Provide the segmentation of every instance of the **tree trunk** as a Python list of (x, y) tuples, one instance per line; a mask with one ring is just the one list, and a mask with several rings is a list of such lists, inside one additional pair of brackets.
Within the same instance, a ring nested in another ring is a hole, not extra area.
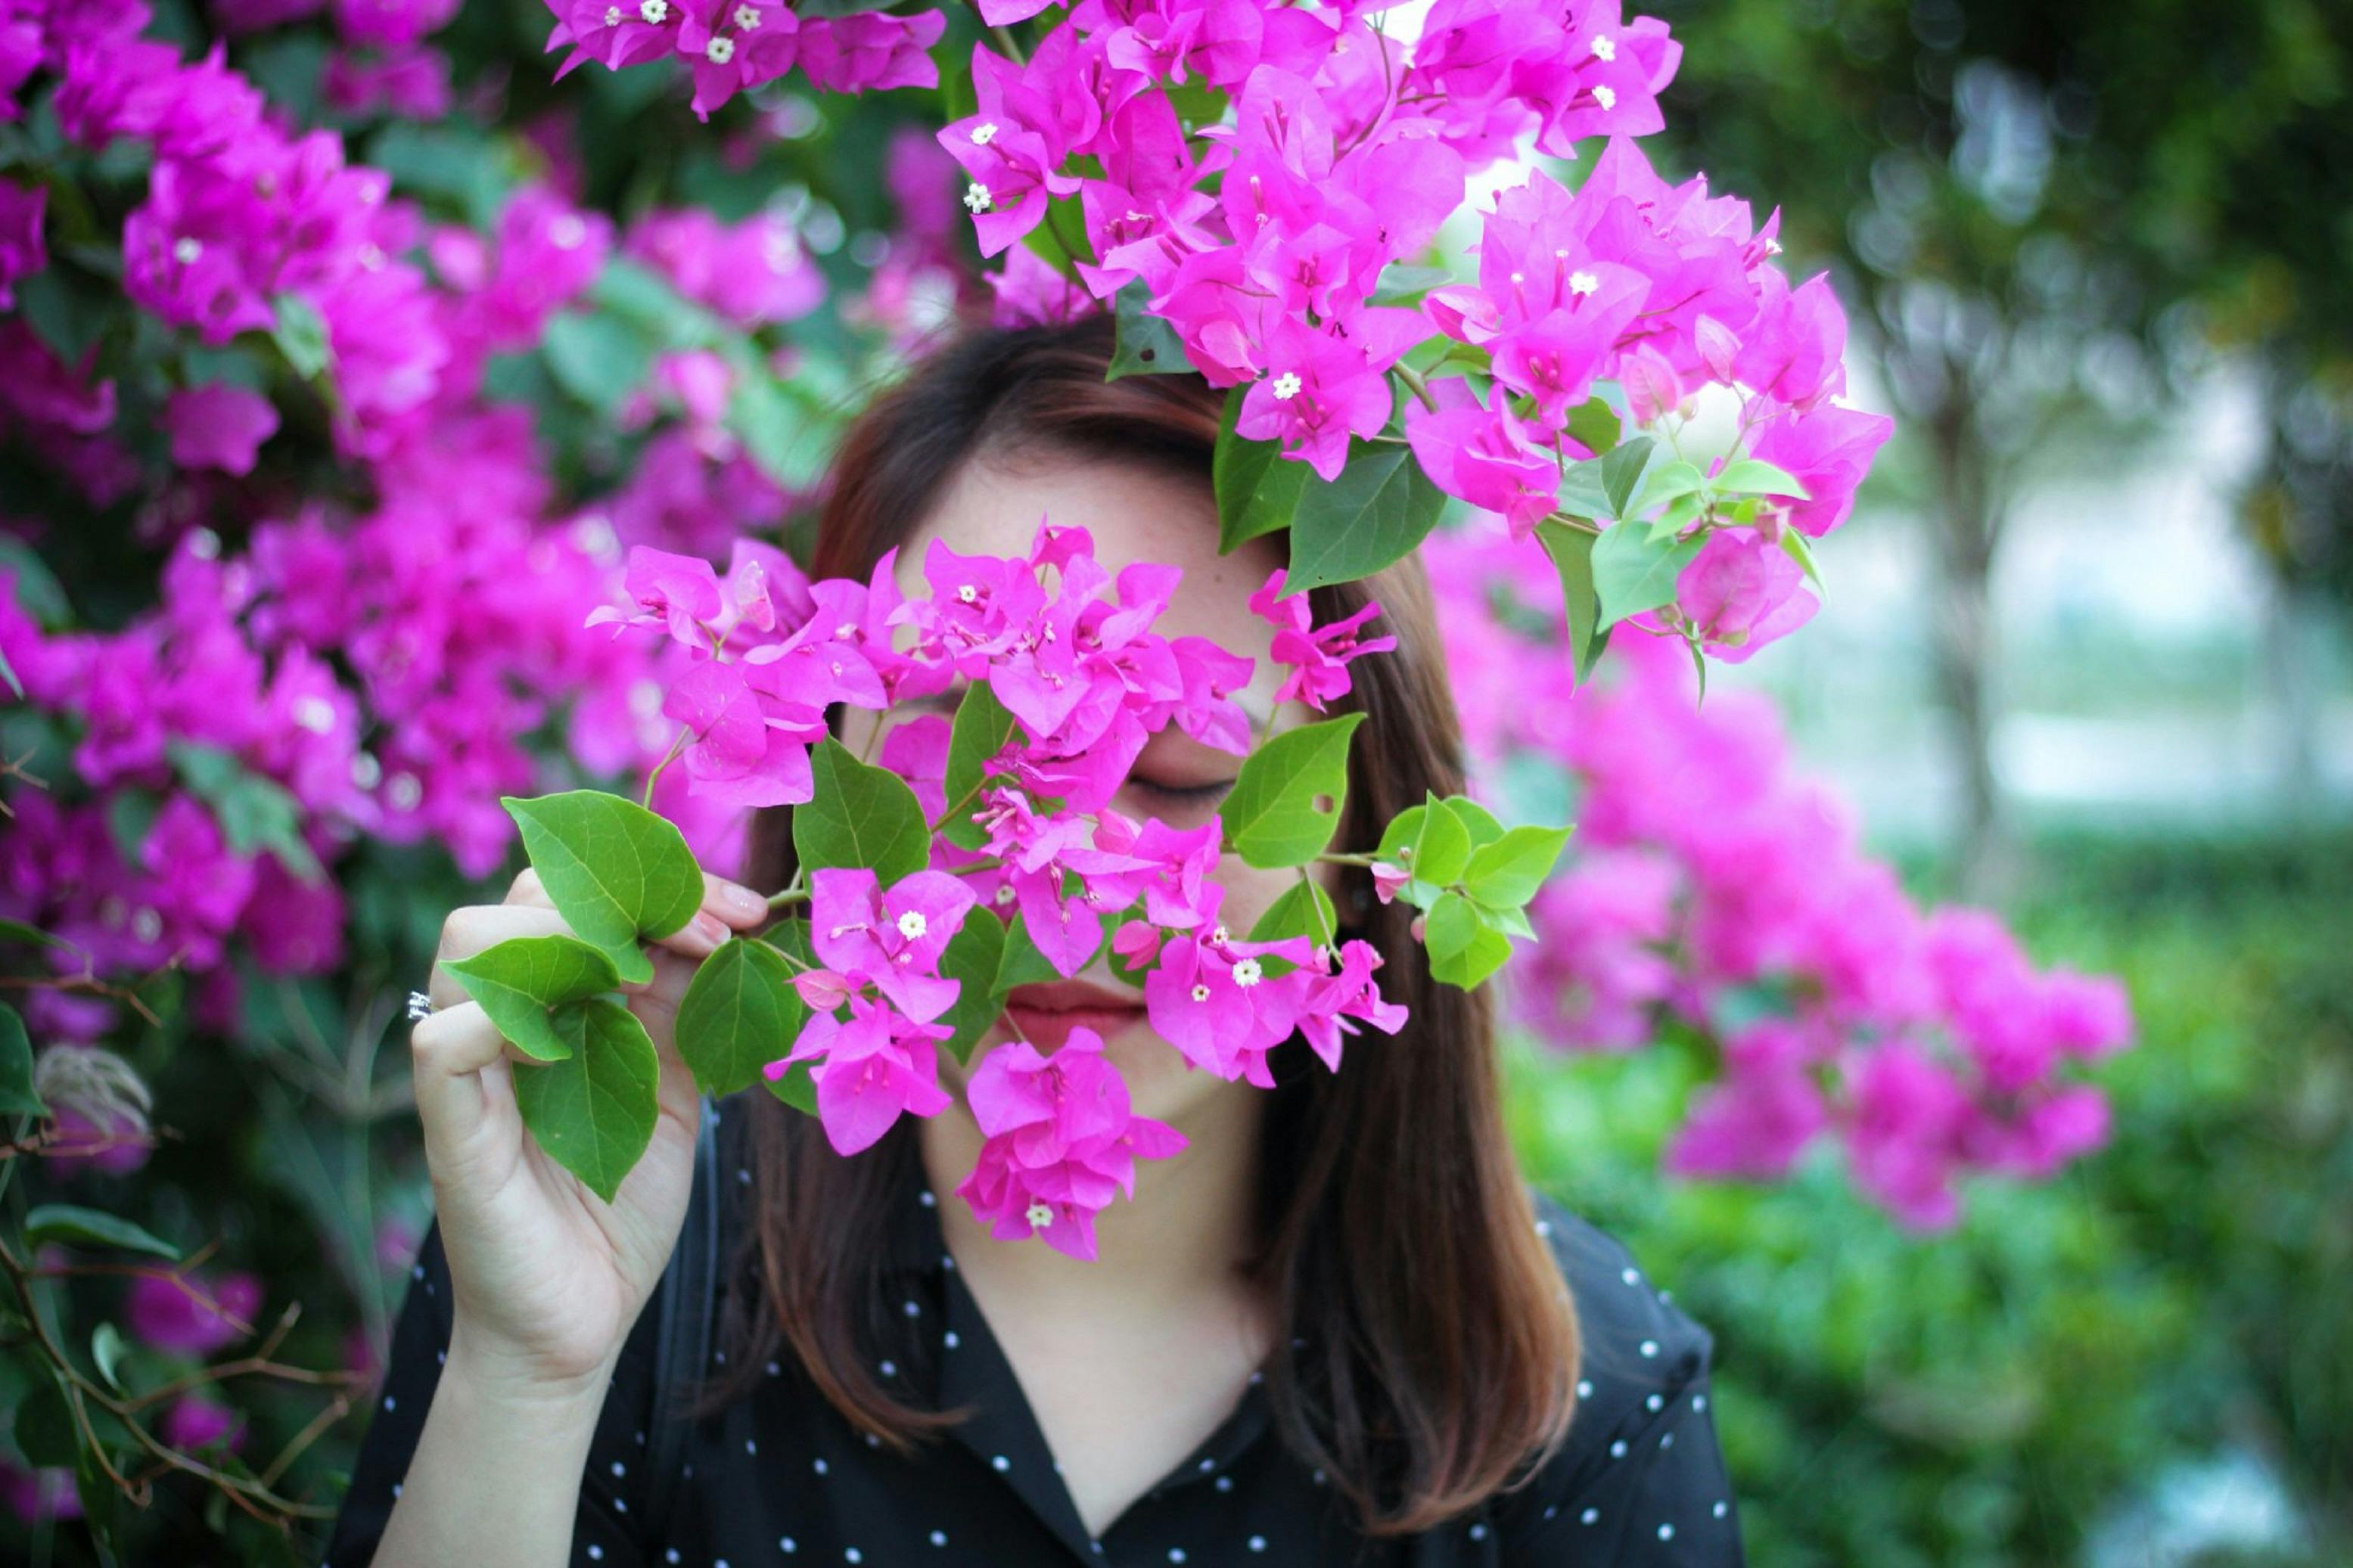
[(1938, 578), (1931, 608), (1936, 680), (1945, 713), (1959, 800), (1951, 842), (1959, 896), (1974, 901), (1997, 901), (2016, 884), (2018, 857), (1993, 761), (1996, 647), (1989, 581), (2000, 524), (1990, 458), (1978, 431), (1968, 393), (1956, 389), (1929, 421), (1941, 501), (1933, 526)]

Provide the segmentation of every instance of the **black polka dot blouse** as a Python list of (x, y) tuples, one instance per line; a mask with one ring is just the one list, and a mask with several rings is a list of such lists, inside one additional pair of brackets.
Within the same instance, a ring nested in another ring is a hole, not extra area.
[[(781, 1564), (1125, 1568), (1347, 1565), (1351, 1568), (1742, 1568), (1737, 1515), (1712, 1417), (1709, 1333), (1667, 1300), (1612, 1237), (1539, 1196), (1539, 1224), (1577, 1300), (1584, 1340), (1577, 1415), (1563, 1450), (1527, 1485), (1421, 1536), (1367, 1542), (1323, 1473), (1292, 1457), (1273, 1428), (1256, 1377), (1219, 1428), (1095, 1538), (1086, 1531), (1015, 1376), (942, 1243), (934, 1194), (911, 1187), (890, 1247), (908, 1345), (903, 1366), (884, 1361), (878, 1371), (938, 1407), (970, 1405), (976, 1413), (949, 1436), (902, 1458), (870, 1444), (786, 1364), (767, 1363), (759, 1390), (685, 1433), (664, 1519), (649, 1519), (647, 1466), (654, 1412), (655, 1310), (641, 1313), (613, 1378), (582, 1480), (569, 1560), (607, 1568), (769, 1568)], [(451, 1331), (451, 1289), (436, 1225), (424, 1240), (395, 1329), (391, 1359), (324, 1561), (325, 1568), (361, 1568), (374, 1554), (426, 1419)], [(733, 1151), (736, 1102), (720, 1102), (721, 1150)], [(742, 1203), (731, 1194), (722, 1226), (741, 1225)], [(749, 1186), (731, 1154), (727, 1187)]]

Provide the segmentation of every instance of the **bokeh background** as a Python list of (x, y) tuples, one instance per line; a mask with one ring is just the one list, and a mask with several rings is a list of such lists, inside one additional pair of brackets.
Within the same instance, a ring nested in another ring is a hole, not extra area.
[[(2040, 963), (2121, 974), (2132, 995), (2137, 1044), (2096, 1068), (2115, 1118), (2108, 1143), (2046, 1184), (1978, 1183), (1956, 1227), (1924, 1237), (1862, 1198), (1828, 1146), (1781, 1182), (1757, 1186), (1668, 1177), (1662, 1157), (1713, 1062), (1703, 1044), (1567, 1056), (1523, 1033), (1511, 1043), (1514, 1127), (1532, 1176), (1616, 1233), (1717, 1337), (1719, 1421), (1759, 1567), (2331, 1565), (2353, 1561), (2353, 15), (2324, 0), (2093, 0), (2069, 6), (1943, 0), (1662, 0), (1685, 54), (1653, 161), (1779, 205), (1793, 276), (1829, 267), (1852, 321), (1856, 401), (1900, 419), (1852, 522), (1817, 547), (1830, 593), (1814, 625), (1715, 681), (1770, 695), (1801, 770), (1831, 782), (1916, 896), (1997, 909)], [(249, 26), (172, 0), (147, 29), (190, 50), (233, 30), (227, 57), (301, 123), (328, 126), (435, 220), (488, 229), (517, 189), (556, 174), (628, 233), (659, 207), (782, 223), (826, 303), (734, 317), (650, 243), (533, 344), (492, 357), (483, 395), (529, 405), (558, 480), (611, 541), (728, 526), (727, 505), (784, 507), (863, 379), (975, 289), (952, 187), (892, 177), (894, 134), (943, 110), (922, 91), (816, 106), (802, 91), (762, 91), (701, 128), (659, 70), (547, 79), (544, 8), (525, 0), (469, 0), (414, 53), (364, 42), (317, 5), (243, 6)], [(302, 977), (247, 970), (227, 1016), (156, 980), (161, 1026), (116, 1016), (105, 1036), (153, 1089), (161, 1141), (136, 1171), (57, 1170), (37, 1194), (123, 1209), (267, 1283), (260, 1321), (302, 1305), (278, 1353), (290, 1364), (354, 1369), (355, 1411), (427, 1211), (395, 1015), (445, 910), (498, 877), (417, 835), (339, 847), (347, 941), (332, 968)], [(29, 415), (0, 432), (1, 559), (36, 618), (109, 630), (143, 613), (178, 530), (245, 504), (232, 492), (93, 506), (45, 472)], [(111, 1522), (120, 1562), (299, 1561), (317, 1545), (316, 1520), (281, 1535), (172, 1481)], [(646, 390), (659, 350), (707, 343), (712, 319), (775, 356), (776, 379), (679, 448), (681, 386)], [(252, 1457), (308, 1433), (281, 1490), (331, 1500), (364, 1415), (321, 1416), (318, 1389), (266, 1384), (238, 1393)], [(102, 1561), (69, 1493), (30, 1484), (19, 1447), (0, 1524), (0, 1557), (47, 1563)], [(263, 476), (307, 495), (332, 440), (282, 334), (258, 362), (290, 420)], [(100, 260), (55, 244), (62, 284), (19, 307), (46, 341), (103, 293)], [(0, 142), (0, 173), (69, 166), (36, 120)], [(144, 190), (136, 166), (93, 170), (94, 221)], [(36, 714), (0, 708), (10, 758), (56, 740)], [(80, 1336), (120, 1309), (96, 1286), (75, 1299)], [(166, 1334), (123, 1353), (159, 1378), (175, 1367)], [(25, 1408), (27, 1384), (5, 1371), (0, 1405)], [(530, 736), (534, 755), (568, 756), (554, 731)]]

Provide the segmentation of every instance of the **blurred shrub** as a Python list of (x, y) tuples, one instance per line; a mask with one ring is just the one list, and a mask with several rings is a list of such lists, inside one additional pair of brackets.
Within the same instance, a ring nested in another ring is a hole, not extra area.
[(1533, 1176), (1625, 1240), (1718, 1337), (1721, 1422), (1755, 1563), (1959, 1568), (2072, 1562), (2103, 1510), (2139, 1493), (2165, 1462), (2243, 1443), (2278, 1467), (2315, 1521), (2311, 1563), (2353, 1562), (2353, 840), (2312, 843), (2053, 842), (2042, 847), (2042, 880), (2011, 914), (2038, 958), (2123, 973), (2135, 1000), (2142, 1043), (2099, 1070), (2117, 1119), (2113, 1143), (2042, 1188), (1982, 1184), (1959, 1229), (1924, 1247), (1857, 1200), (1827, 1161), (1774, 1189), (1664, 1182), (1657, 1163), (1702, 1062), (1682, 1051), (1577, 1060), (1515, 1052), (1514, 1127)]

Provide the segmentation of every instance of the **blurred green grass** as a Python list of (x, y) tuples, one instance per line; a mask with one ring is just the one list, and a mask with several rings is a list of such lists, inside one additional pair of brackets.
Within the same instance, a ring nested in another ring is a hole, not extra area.
[(2276, 1468), (2314, 1526), (2311, 1540), (2274, 1563), (2353, 1563), (2353, 835), (2291, 839), (2043, 838), (2031, 887), (2006, 910), (2039, 960), (2122, 973), (2136, 1003), (2138, 1044), (2094, 1075), (2111, 1093), (2116, 1130), (2107, 1148), (2044, 1187), (1974, 1184), (1965, 1222), (1947, 1237), (1915, 1238), (1852, 1195), (1828, 1152), (1774, 1189), (1663, 1181), (1657, 1160), (1700, 1064), (1670, 1047), (1625, 1058), (1562, 1058), (1521, 1043), (1511, 1053), (1513, 1131), (1533, 1178), (1620, 1237), (1717, 1337), (1719, 1420), (1756, 1567), (1965, 1568), (2077, 1563), (2101, 1518), (2155, 1489), (2168, 1465), (2247, 1448)]

